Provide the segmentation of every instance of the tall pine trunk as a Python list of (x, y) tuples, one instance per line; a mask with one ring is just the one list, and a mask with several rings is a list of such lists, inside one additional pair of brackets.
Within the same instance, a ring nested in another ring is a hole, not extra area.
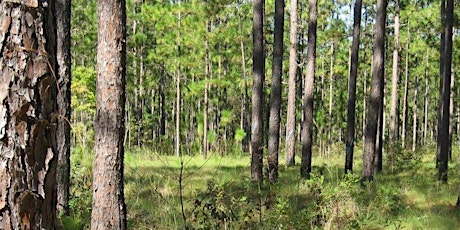
[(98, 5), (98, 34), (97, 57), (96, 102), (95, 141), (95, 156), (93, 170), (93, 198), (91, 224), (91, 229), (126, 229), (126, 209), (124, 201), (123, 172), (123, 164), (124, 150), (123, 141), (124, 137), (125, 93), (126, 59), (126, 9), (124, 0), (99, 0)]
[(351, 56), (350, 73), (348, 85), (348, 91), (347, 114), (347, 133), (346, 140), (345, 169), (345, 173), (353, 171), (353, 161), (354, 149), (355, 137), (356, 107), (356, 81), (359, 64), (359, 55), (360, 33), (361, 16), (362, 6), (362, 0), (356, 0), (354, 8), (353, 37), (352, 45), (351, 50)]
[(441, 17), (445, 19), (444, 28), (443, 32), (445, 35), (444, 47), (441, 47), (442, 67), (441, 75), (442, 83), (441, 104), (441, 123), (439, 127), (438, 133), (439, 137), (438, 147), (440, 151), (439, 154), (438, 179), (443, 182), (447, 182), (448, 165), (449, 137), (449, 130), (450, 116), (449, 112), (450, 94), (451, 77), (452, 55), (452, 47), (453, 25), (453, 0), (445, 0), (440, 4), (445, 4), (445, 12), (444, 10), (445, 17)]
[(409, 71), (408, 73), (409, 67), (409, 49), (411, 40), (410, 37), (410, 25), (408, 21), (407, 30), (408, 36), (408, 40), (406, 45), (405, 66), (405, 71), (404, 90), (403, 103), (403, 107), (402, 111), (403, 113), (402, 117), (401, 136), (401, 146), (404, 150), (406, 147), (406, 136), (407, 132), (408, 114), (408, 105), (409, 75)]
[(57, 39), (56, 51), (58, 68), (57, 75), (57, 80), (59, 86), (57, 96), (57, 103), (59, 116), (56, 134), (57, 140), (58, 156), (56, 173), (57, 191), (57, 211), (65, 215), (69, 215), (69, 197), (70, 175), (70, 118), (71, 112), (70, 104), (71, 72), (70, 34), (71, 0), (56, 0), (55, 7)]
[[(394, 28), (394, 43), (392, 69), (392, 75), (391, 86), (392, 84), (391, 93), (391, 98), (390, 117), (389, 134), (390, 144), (391, 148), (395, 147), (398, 136), (397, 122), (398, 118), (398, 90), (397, 85), (398, 87), (399, 65), (399, 37), (400, 19), (399, 15), (400, 9), (399, 4), (399, 0), (395, 0), (395, 5)], [(393, 158), (393, 151), (390, 151), (390, 158)]]
[(329, 156), (332, 143), (332, 128), (333, 118), (332, 114), (333, 102), (333, 88), (334, 68), (334, 46), (335, 48), (334, 40), (332, 40), (331, 47), (330, 63), (329, 82), (329, 101), (328, 116), (328, 120), (327, 141), (327, 150), (326, 152)]
[(264, 120), (263, 116), (264, 104), (264, 89), (265, 67), (264, 41), (263, 30), (264, 0), (254, 0), (253, 3), (253, 81), (252, 104), (252, 117), (251, 140), (251, 175), (252, 181), (261, 183), (263, 180), (263, 169), (262, 171), (263, 161)]
[(302, 177), (309, 178), (310, 176), (312, 160), (312, 141), (313, 112), (313, 101), (314, 83), (315, 73), (316, 51), (316, 42), (317, 20), (317, 0), (309, 0), (309, 18), (308, 35), (307, 58), (306, 63), (307, 63), (304, 89), (303, 108), (303, 112), (304, 116), (301, 139), (302, 137), (302, 150), (301, 165), (300, 172)]
[(283, 54), (283, 44), (284, 22), (284, 0), (275, 0), (275, 16), (274, 39), (274, 44), (272, 76), (271, 90), (270, 107), (269, 130), (268, 151), (267, 166), (269, 179), (270, 183), (275, 183), (278, 178), (278, 160), (279, 150), (280, 128), (281, 116), (280, 118), (281, 100), (281, 85)]
[(59, 117), (57, 102), (58, 89), (56, 80), (58, 71), (56, 56), (56, 28), (54, 14), (54, 1), (47, 1), (48, 7), (43, 6), (41, 1), (4, 1), (0, 2), (0, 74), (0, 141), (0, 195), (0, 229), (54, 229), (56, 220), (56, 184), (57, 140), (56, 135)]
[(366, 128), (364, 148), (362, 181), (372, 181), (374, 174), (374, 161), (376, 146), (377, 130), (378, 126), (379, 110), (382, 105), (383, 90), (384, 66), (384, 51), (386, 8), (386, 0), (377, 0), (377, 18), (375, 24), (375, 28), (373, 42), (373, 59), (371, 88), (369, 102), (369, 110), (366, 123)]
[(296, 109), (296, 78), (298, 65), (297, 56), (297, 0), (291, 0), (290, 7), (290, 29), (289, 62), (289, 68), (288, 91), (287, 113), (286, 130), (286, 165), (295, 165), (295, 143)]

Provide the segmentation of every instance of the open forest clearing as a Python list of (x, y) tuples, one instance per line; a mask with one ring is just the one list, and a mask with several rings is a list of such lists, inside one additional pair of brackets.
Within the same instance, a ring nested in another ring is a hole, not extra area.
[[(250, 160), (249, 155), (232, 154), (223, 156), (217, 153), (210, 153), (208, 160), (199, 155), (182, 157), (183, 166), (182, 181), (183, 205), (187, 226), (191, 228), (220, 229), (410, 229), (460, 229), (460, 211), (454, 207), (459, 190), (458, 149), (454, 148), (453, 159), (449, 172), (449, 183), (445, 184), (437, 181), (434, 159), (434, 144), (415, 151), (401, 151), (391, 167), (376, 176), (373, 186), (366, 185), (360, 187), (361, 165), (357, 163), (354, 175), (343, 176), (343, 144), (335, 146), (329, 156), (314, 156), (311, 180), (300, 179), (298, 166), (287, 167), (280, 165), (280, 175), (278, 184), (270, 185), (266, 183), (260, 187), (250, 181)], [(165, 156), (145, 149), (133, 152), (127, 151), (125, 161), (125, 191), (129, 229), (177, 229), (183, 227), (179, 183), (181, 172), (181, 159), (174, 156)], [(91, 168), (94, 161), (90, 150), (75, 149), (72, 156), (72, 166), (71, 215), (62, 219), (65, 229), (77, 229), (88, 228), (90, 223), (91, 185)], [(362, 159), (362, 151), (357, 150), (356, 159)], [(384, 165), (391, 163), (385, 160)]]

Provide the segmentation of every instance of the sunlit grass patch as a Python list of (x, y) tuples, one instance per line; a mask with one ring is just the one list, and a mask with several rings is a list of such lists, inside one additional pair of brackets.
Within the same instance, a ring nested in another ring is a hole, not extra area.
[[(460, 214), (455, 204), (459, 189), (459, 175), (457, 167), (458, 150), (454, 148), (454, 158), (449, 167), (449, 182), (445, 184), (438, 182), (432, 148), (425, 147), (413, 152), (409, 150), (399, 150), (395, 152), (393, 167), (389, 167), (388, 153), (384, 153), (384, 171), (376, 175), (374, 182), (362, 185), (360, 181), (362, 160), (362, 146), (358, 143), (355, 154), (354, 174), (344, 175), (343, 164), (345, 158), (343, 145), (336, 145), (328, 155), (321, 155), (316, 148), (314, 154), (311, 180), (306, 180), (300, 177), (300, 158), (298, 153), (296, 160), (296, 166), (284, 166), (284, 153), (279, 156), (279, 182), (273, 185), (265, 183), (260, 186), (251, 182), (250, 175), (250, 158), (248, 154), (226, 155), (211, 152), (206, 159), (199, 155), (193, 156), (185, 155), (181, 157), (163, 155), (147, 149), (126, 152), (124, 165), (125, 197), (128, 213), (128, 226), (132, 229), (175, 229), (184, 227), (184, 215), (187, 226), (191, 228), (268, 229), (337, 229), (460, 229)], [(91, 204), (91, 186), (92, 150), (78, 149), (73, 156), (72, 185), (72, 216), (64, 220), (70, 228), (89, 227)]]

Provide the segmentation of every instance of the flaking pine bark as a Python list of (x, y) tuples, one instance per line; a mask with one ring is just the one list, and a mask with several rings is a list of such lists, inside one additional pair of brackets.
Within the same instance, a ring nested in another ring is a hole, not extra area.
[(93, 168), (93, 198), (91, 220), (91, 229), (127, 229), (126, 210), (124, 200), (123, 173), (124, 141), (125, 126), (124, 122), (125, 116), (126, 54), (126, 6), (124, 0), (99, 0), (98, 5), (98, 34), (97, 57), (96, 101), (95, 140), (95, 156)]
[(56, 48), (55, 20), (52, 12), (54, 5), (54, 1), (22, 0), (3, 0), (0, 4), (0, 141), (0, 229), (55, 229), (56, 213), (56, 162), (57, 154), (56, 131), (58, 117), (56, 96), (59, 89), (56, 86)]

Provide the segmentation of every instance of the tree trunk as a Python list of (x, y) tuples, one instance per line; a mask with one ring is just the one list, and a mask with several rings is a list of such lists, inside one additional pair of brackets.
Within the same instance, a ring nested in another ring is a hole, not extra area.
[(307, 64), (306, 76), (304, 88), (304, 100), (303, 108), (304, 118), (302, 130), (302, 146), (301, 169), (300, 167), (302, 177), (309, 178), (311, 170), (312, 150), (312, 143), (313, 109), (313, 99), (314, 83), (315, 73), (316, 51), (316, 47), (317, 15), (317, 0), (309, 0), (309, 18), (308, 35), (307, 58), (306, 62)]
[(242, 127), (246, 134), (243, 140), (242, 141), (242, 146), (243, 152), (249, 152), (250, 129), (249, 125), (250, 121), (249, 100), (248, 88), (247, 79), (246, 66), (245, 53), (244, 40), (241, 38), (245, 35), (243, 35), (243, 24), (241, 19), (241, 15), (239, 13), (239, 32), (241, 37), (240, 42), (241, 58), (242, 66), (241, 64), (243, 74), (244, 84), (244, 89), (243, 98), (242, 105), (243, 103), (242, 116)]
[[(205, 71), (205, 78), (204, 95), (203, 116), (203, 130), (202, 151), (203, 156), (206, 160), (207, 157), (208, 147), (208, 140), (207, 142), (208, 136), (208, 107), (209, 101), (208, 96), (209, 85), (208, 81), (211, 77), (211, 55), (208, 38), (206, 38), (205, 46), (206, 50)], [(211, 31), (211, 24), (208, 20), (206, 23), (207, 31), (209, 34)]]
[[(426, 144), (427, 142), (428, 128), (428, 116), (429, 98), (429, 73), (429, 69), (428, 64), (425, 68), (425, 85), (424, 104), (424, 115), (423, 134), (423, 144)], [(427, 63), (428, 62), (429, 52), (428, 50), (426, 55), (427, 59)]]
[(271, 90), (270, 107), (269, 129), (268, 152), (267, 165), (269, 181), (273, 183), (277, 182), (278, 176), (278, 160), (279, 150), (280, 128), (281, 116), (280, 118), (281, 102), (281, 94), (282, 88), (281, 84), (283, 57), (283, 47), (284, 19), (284, 0), (275, 0), (275, 15), (274, 21), (275, 25), (274, 30), (274, 44), (272, 76)]
[(298, 65), (297, 58), (297, 5), (297, 0), (291, 0), (290, 5), (290, 26), (289, 67), (288, 94), (287, 110), (286, 133), (286, 166), (295, 165), (295, 136), (296, 114), (296, 78)]
[(166, 106), (165, 101), (166, 103), (165, 90), (165, 80), (166, 75), (164, 72), (164, 70), (161, 70), (160, 81), (159, 91), (160, 96), (159, 101), (160, 106), (159, 104), (160, 110), (159, 108), (160, 118), (160, 122), (159, 120), (160, 126), (160, 132), (159, 130), (160, 136), (165, 136), (166, 134), (166, 113), (165, 108)]
[(373, 57), (371, 91), (370, 94), (369, 110), (367, 118), (363, 160), (363, 168), (362, 181), (372, 181), (374, 173), (374, 159), (376, 146), (378, 115), (379, 117), (379, 110), (382, 105), (383, 90), (384, 66), (384, 48), (385, 32), (386, 10), (386, 0), (377, 0), (377, 18), (375, 24), (375, 29), (373, 41), (374, 46), (373, 49)]
[[(450, 118), (449, 127), (449, 141), (448, 146), (448, 158), (451, 162), (452, 160), (452, 145), (453, 139), (452, 141), (453, 133), (453, 128), (455, 119), (454, 118), (454, 94), (455, 80), (453, 67), (451, 67), (451, 79), (450, 94), (449, 113)], [(453, 37), (452, 40), (454, 40)]]
[(100, 0), (98, 4), (98, 35), (97, 58), (96, 102), (95, 141), (95, 156), (93, 170), (93, 199), (91, 223), (91, 229), (126, 229), (126, 209), (124, 201), (123, 176), (123, 162), (124, 150), (123, 141), (124, 137), (125, 91), (126, 57), (126, 9), (124, 0), (111, 1), (107, 0)]
[(414, 99), (413, 116), (413, 125), (412, 144), (412, 150), (414, 153), (416, 149), (417, 139), (417, 123), (418, 115), (417, 117), (418, 107), (418, 99), (417, 101), (418, 93), (418, 77), (419, 76), (415, 75), (414, 94), (413, 101)]
[(381, 78), (381, 86), (380, 84), (382, 94), (381, 101), (378, 118), (378, 126), (376, 142), (375, 158), (374, 163), (374, 167), (375, 173), (378, 173), (382, 171), (383, 167), (383, 149), (384, 145), (385, 125), (385, 99), (383, 95), (384, 95), (384, 78)]
[(264, 101), (264, 89), (265, 67), (264, 40), (263, 31), (264, 17), (263, 19), (264, 11), (264, 0), (254, 0), (253, 3), (253, 81), (252, 104), (252, 117), (251, 140), (251, 175), (252, 181), (261, 183), (263, 180), (263, 171), (262, 173), (263, 160), (264, 118), (263, 119)]
[[(177, 69), (175, 75), (176, 73), (176, 92), (175, 113), (175, 154), (177, 157), (181, 156), (180, 133), (180, 123), (181, 101), (181, 91), (180, 87), (181, 69), (181, 60), (180, 62), (181, 54), (181, 41), (180, 43), (181, 35), (180, 31), (181, 27), (181, 11), (179, 11), (177, 17), (178, 21), (177, 40), (178, 44), (177, 45)], [(179, 3), (180, 5), (180, 0)]]
[[(390, 144), (392, 150), (394, 150), (393, 147), (395, 148), (398, 135), (397, 125), (398, 113), (398, 92), (397, 85), (398, 87), (399, 65), (399, 36), (400, 20), (399, 15), (400, 9), (399, 4), (399, 0), (395, 0), (395, 7), (394, 26), (395, 30), (394, 33), (394, 47), (393, 52), (392, 75), (392, 82), (391, 97), (390, 120), (389, 130)], [(390, 152), (390, 161), (392, 161), (393, 155), (393, 151)]]
[(57, 75), (58, 87), (57, 100), (58, 112), (60, 116), (58, 120), (58, 124), (56, 132), (58, 153), (56, 174), (57, 190), (57, 211), (64, 215), (69, 215), (69, 196), (70, 174), (70, 117), (71, 113), (70, 102), (71, 96), (70, 92), (71, 84), (71, 75), (70, 30), (70, 12), (71, 0), (57, 0), (55, 3), (55, 7), (57, 38), (57, 42), (56, 51), (58, 68)]
[(345, 173), (353, 172), (353, 165), (354, 145), (355, 141), (356, 103), (356, 81), (359, 64), (359, 55), (360, 33), (361, 16), (362, 6), (362, 0), (356, 0), (354, 8), (353, 40), (352, 42), (351, 53), (350, 74), (348, 86), (348, 92), (347, 115), (347, 128), (345, 164)]
[(438, 180), (443, 182), (447, 182), (448, 164), (449, 138), (449, 128), (450, 118), (449, 113), (450, 93), (451, 77), (452, 55), (453, 15), (453, 0), (445, 0), (440, 4), (445, 4), (445, 19), (444, 30), (445, 38), (444, 47), (440, 48), (442, 49), (441, 55), (443, 58), (443, 69), (441, 72), (442, 76), (441, 77), (443, 81), (441, 98), (442, 96), (441, 106), (442, 110), (441, 119), (441, 123), (439, 133), (439, 143), (438, 143), (440, 151), (438, 174)]
[(57, 104), (57, 94), (58, 90), (55, 73), (58, 73), (56, 54), (56, 28), (54, 14), (54, 1), (46, 2), (48, 7), (43, 6), (42, 1), (1, 1), (0, 6), (0, 20), (2, 24), (0, 28), (0, 124), (0, 160), (0, 229), (54, 229), (56, 218), (56, 164), (58, 155), (57, 142), (57, 130), (59, 115)]
[(402, 143), (401, 144), (403, 149), (405, 149), (406, 145), (407, 122), (408, 121), (407, 116), (408, 118), (408, 104), (407, 106), (408, 100), (408, 94), (409, 76), (408, 72), (409, 66), (408, 68), (409, 62), (409, 45), (411, 41), (410, 36), (410, 26), (409, 21), (407, 27), (408, 35), (408, 39), (406, 47), (405, 69), (404, 93), (403, 100), (403, 109), (402, 122), (401, 139)]
[(333, 121), (332, 112), (333, 105), (332, 107), (333, 101), (333, 87), (334, 67), (334, 42), (332, 39), (331, 47), (330, 66), (329, 86), (329, 99), (328, 118), (328, 123), (327, 150), (327, 156), (328, 154), (329, 156), (332, 143), (332, 125)]

